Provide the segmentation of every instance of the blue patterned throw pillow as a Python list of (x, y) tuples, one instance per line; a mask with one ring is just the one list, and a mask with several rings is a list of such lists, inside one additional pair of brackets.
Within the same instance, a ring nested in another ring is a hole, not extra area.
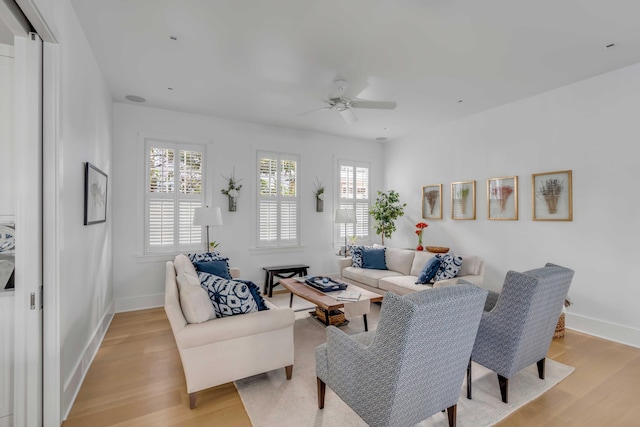
[(268, 310), (264, 301), (260, 295), (259, 290), (254, 283), (247, 281), (230, 280), (204, 272), (198, 272), (198, 276), (202, 287), (206, 290), (213, 305), (216, 316), (219, 318), (259, 311)]
[(462, 259), (460, 256), (456, 256), (453, 252), (449, 252), (445, 254), (437, 254), (436, 257), (441, 260), (441, 264), (434, 278), (435, 282), (436, 281), (447, 279), (455, 277), (459, 272), (462, 265)]
[(439, 269), (441, 264), (441, 260), (436, 256), (427, 261), (420, 274), (415, 284), (428, 284), (435, 276)]
[(229, 268), (228, 258), (219, 258), (208, 261), (197, 261), (193, 263), (197, 271), (202, 271), (208, 273), (230, 280), (232, 279)]
[(187, 254), (188, 257), (192, 263), (194, 263), (200, 261), (210, 261), (221, 257), (221, 253), (217, 251), (212, 251), (214, 252), (198, 253), (193, 253)]
[(352, 260), (352, 266), (355, 267), (362, 268), (363, 266), (363, 257), (362, 253), (363, 247), (362, 245), (351, 246)]

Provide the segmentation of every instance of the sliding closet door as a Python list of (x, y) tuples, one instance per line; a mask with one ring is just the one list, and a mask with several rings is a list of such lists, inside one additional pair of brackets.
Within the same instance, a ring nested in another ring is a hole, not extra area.
[(27, 37), (15, 37), (15, 107), (16, 125), (15, 130), (16, 146), (16, 269), (15, 294), (16, 314), (15, 337), (15, 405), (14, 426), (37, 427), (42, 425), (42, 231), (42, 50), (42, 42), (37, 34), (32, 33)]

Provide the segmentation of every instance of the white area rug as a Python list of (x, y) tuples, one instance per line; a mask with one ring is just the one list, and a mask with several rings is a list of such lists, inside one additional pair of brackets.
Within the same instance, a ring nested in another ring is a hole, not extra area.
[[(254, 427), (311, 426), (367, 426), (365, 422), (336, 395), (327, 387), (324, 410), (318, 410), (315, 368), (315, 348), (326, 341), (324, 326), (304, 312), (299, 312), (294, 327), (295, 357), (292, 380), (286, 381), (284, 368), (241, 380), (235, 383)], [(457, 410), (457, 426), (462, 427), (480, 427), (493, 425), (523, 405), (536, 398), (568, 376), (575, 368), (547, 359), (545, 380), (539, 380), (535, 363), (509, 379), (509, 404), (502, 403), (496, 374), (474, 363), (473, 370), (473, 400), (466, 399), (466, 379), (463, 383)], [(418, 425), (421, 427), (448, 426), (446, 413), (438, 413)], [(341, 329), (350, 334), (364, 331), (361, 318), (357, 318)], [(372, 304), (372, 311), (368, 317), (370, 330), (376, 329), (379, 306)], [(269, 299), (277, 305), (284, 305), (284, 295)], [(294, 308), (301, 302), (294, 300)], [(286, 306), (290, 299), (286, 294)]]

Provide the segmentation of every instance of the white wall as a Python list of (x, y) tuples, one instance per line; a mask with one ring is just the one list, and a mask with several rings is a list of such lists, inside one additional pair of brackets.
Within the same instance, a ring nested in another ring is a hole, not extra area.
[[(378, 143), (228, 120), (224, 119), (116, 103), (114, 109), (113, 207), (114, 217), (114, 289), (117, 312), (162, 305), (164, 301), (164, 262), (174, 257), (142, 257), (142, 227), (144, 156), (140, 134), (149, 134), (210, 140), (208, 163), (210, 171), (206, 192), (209, 206), (222, 206), (224, 226), (210, 228), (211, 240), (221, 241), (220, 252), (229, 257), (232, 265), (241, 268), (243, 277), (261, 285), (264, 279), (263, 266), (304, 263), (310, 266), (309, 274), (324, 274), (337, 272), (337, 258), (333, 240), (334, 230), (333, 218), (334, 212), (336, 161), (341, 158), (371, 162), (372, 195), (382, 184), (382, 145)], [(299, 186), (301, 209), (301, 250), (288, 252), (272, 252), (252, 249), (255, 215), (255, 150), (265, 150), (300, 154)], [(242, 178), (244, 186), (240, 193), (237, 212), (228, 212), (227, 197), (219, 192), (227, 186), (220, 174), (228, 176), (235, 166), (235, 178)], [(323, 213), (315, 212), (314, 182), (316, 177), (325, 183), (327, 194)]]
[[(57, 253), (44, 256), (56, 258), (57, 277), (45, 277), (45, 286), (56, 286), (59, 300), (60, 376), (61, 386), (61, 411), (64, 416), (72, 404), (91, 359), (113, 314), (112, 263), (112, 208), (108, 205), (107, 222), (89, 226), (83, 226), (84, 186), (84, 162), (90, 162), (108, 174), (110, 188), (112, 181), (112, 100), (104, 79), (69, 0), (59, 0), (54, 3), (49, 0), (35, 0), (48, 26), (52, 28), (57, 42), (59, 55), (57, 67), (58, 81), (56, 133), (57, 141), (55, 167), (55, 176), (46, 176), (47, 180), (56, 179), (56, 212), (45, 212), (45, 227), (54, 227), (57, 235)], [(112, 199), (112, 191), (109, 187), (108, 199)]]
[[(450, 246), (455, 252), (476, 254), (484, 258), (487, 266), (485, 281), (487, 287), (499, 290), (507, 270), (522, 271), (540, 266), (548, 261), (572, 268), (576, 271), (569, 294), (574, 303), (567, 317), (568, 327), (640, 347), (640, 292), (635, 271), (640, 254), (637, 238), (640, 234), (640, 199), (637, 188), (640, 177), (640, 162), (636, 153), (640, 130), (640, 64), (574, 84), (436, 128), (424, 134), (387, 144), (385, 148), (385, 185), (400, 192), (408, 203), (407, 214), (392, 241), (395, 246), (415, 245), (414, 225), (420, 218), (421, 185), (443, 183), (444, 221), (430, 221), (425, 233), (426, 245)], [(548, 222), (532, 221), (532, 173), (573, 169), (573, 222)], [(486, 182), (487, 178), (519, 175), (519, 221), (487, 221)], [(451, 221), (450, 216), (450, 182), (477, 180), (477, 221)]]

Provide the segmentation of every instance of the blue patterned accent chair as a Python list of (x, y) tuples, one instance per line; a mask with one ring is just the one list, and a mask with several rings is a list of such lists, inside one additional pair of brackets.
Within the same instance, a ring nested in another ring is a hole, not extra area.
[(411, 426), (447, 408), (450, 426), (455, 426), (457, 402), (488, 291), (469, 284), (464, 284), (425, 290), (402, 296), (392, 293), (385, 294), (377, 330), (349, 336), (333, 326), (327, 328), (327, 342), (316, 349), (316, 367), (318, 390), (318, 407), (323, 409), (326, 384), (370, 426)]
[[(508, 379), (522, 369), (537, 362), (539, 378), (544, 379), (545, 359), (574, 274), (571, 269), (547, 263), (545, 267), (532, 270), (522, 273), (509, 271), (506, 276), (501, 293), (490, 292), (474, 346), (471, 360), (497, 373), (503, 403), (508, 403)], [(467, 375), (467, 398), (472, 399), (471, 363), (469, 363)]]

